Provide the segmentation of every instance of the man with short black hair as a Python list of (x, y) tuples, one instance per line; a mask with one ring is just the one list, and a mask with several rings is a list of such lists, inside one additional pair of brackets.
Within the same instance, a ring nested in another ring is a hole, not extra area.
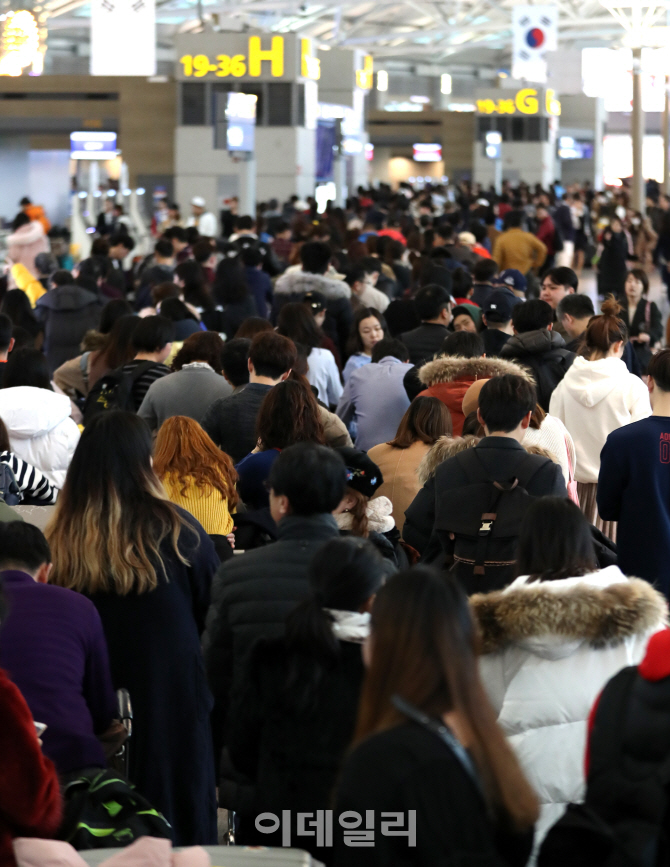
[(323, 329), (335, 343), (343, 356), (353, 323), (353, 312), (351, 304), (351, 290), (345, 281), (327, 275), (332, 252), (328, 244), (318, 241), (310, 241), (302, 245), (300, 252), (302, 267), (300, 271), (290, 269), (278, 278), (274, 287), (275, 298), (274, 311), (275, 317), (283, 304), (294, 301), (300, 301), (308, 291), (318, 291), (326, 298), (327, 314)]
[(540, 300), (530, 300), (516, 307), (512, 315), (514, 334), (501, 350), (501, 358), (512, 359), (530, 370), (537, 384), (538, 404), (548, 413), (551, 395), (573, 362), (576, 354), (568, 350), (561, 335), (553, 330), (554, 311), (547, 302)]
[(592, 302), (588, 295), (582, 295), (572, 294), (561, 298), (556, 309), (556, 318), (565, 334), (566, 348), (573, 352), (577, 352), (581, 346), (584, 334), (590, 321), (597, 314)]
[(249, 375), (248, 359), (251, 340), (244, 338), (235, 338), (224, 343), (221, 353), (221, 362), (224, 379), (233, 387), (233, 393), (240, 391), (249, 383)]
[[(453, 557), (455, 533), (463, 529), (444, 520), (443, 509), (453, 514), (448, 504), (462, 502), (466, 507), (467, 490), (478, 484), (490, 483), (509, 487), (512, 479), (518, 479), (520, 485), (531, 497), (550, 496), (568, 496), (561, 466), (547, 458), (528, 454), (522, 444), (537, 402), (535, 387), (526, 379), (515, 375), (503, 375), (490, 378), (482, 388), (479, 397), (478, 420), (485, 428), (485, 435), (473, 448), (465, 450), (440, 464), (434, 476), (425, 484), (407, 511), (402, 536), (408, 543), (424, 553), (427, 563)], [(466, 592), (486, 591), (504, 586), (512, 580), (514, 561), (486, 566), (484, 576), (474, 575), (466, 584)], [(496, 503), (492, 502), (482, 512), (496, 512)], [(425, 527), (433, 527), (433, 534), (429, 543), (425, 531)], [(474, 560), (456, 566), (474, 566)]]
[(182, 226), (172, 226), (165, 231), (162, 237), (171, 243), (174, 257), (179, 264), (190, 257), (190, 248), (188, 243), (188, 239), (186, 231)]
[(123, 366), (121, 371), (125, 374), (133, 374), (141, 364), (145, 369), (134, 381), (131, 392), (133, 401), (134, 411), (138, 411), (151, 385), (159, 379), (171, 373), (171, 369), (163, 363), (170, 355), (175, 337), (175, 323), (163, 316), (148, 316), (141, 318), (132, 335), (132, 343), (135, 353), (134, 359)]
[(394, 438), (399, 424), (410, 403), (403, 382), (405, 375), (413, 367), (408, 362), (408, 351), (404, 344), (397, 339), (385, 338), (375, 345), (372, 351), (372, 362), (357, 369), (349, 377), (337, 407), (337, 415), (348, 425), (356, 415), (357, 425), (356, 448), (366, 451), (376, 445)]
[(5, 365), (8, 360), (8, 356), (14, 346), (15, 341), (13, 335), (13, 324), (10, 318), (4, 314), (0, 314), (0, 388), (2, 388), (4, 380)]
[(497, 276), (499, 269), (497, 262), (492, 259), (480, 259), (474, 266), (472, 270), (473, 284), (473, 292), (471, 300), (483, 308), (486, 301), (489, 296), (494, 290), (493, 280)]
[(439, 354), (443, 342), (448, 332), (448, 327), (452, 320), (451, 308), (453, 303), (453, 298), (447, 290), (436, 284), (429, 284), (419, 289), (414, 298), (414, 303), (416, 311), (421, 320), (421, 325), (411, 331), (401, 334), (401, 340), (408, 350), (410, 361), (415, 366), (419, 367)]
[(644, 578), (652, 583), (670, 599), (670, 573), (667, 566), (670, 561), (670, 348), (653, 355), (648, 368), (648, 384), (652, 413), (648, 418), (625, 425), (609, 434), (601, 454), (597, 493), (598, 512), (603, 521), (618, 521), (617, 544), (619, 566), (626, 575)]
[(256, 419), (264, 398), (271, 388), (288, 377), (297, 360), (296, 347), (290, 339), (269, 330), (256, 335), (250, 345), (248, 362), (249, 384), (243, 389), (213, 403), (202, 420), (202, 426), (216, 444), (236, 463), (251, 452), (256, 446)]
[(264, 256), (263, 251), (257, 246), (250, 246), (242, 247), (240, 257), (244, 265), (249, 290), (254, 298), (258, 314), (262, 318), (269, 319), (269, 313), (272, 308), (273, 298), (272, 282), (268, 274), (263, 270)]
[(576, 273), (571, 268), (562, 266), (553, 268), (546, 273), (543, 279), (540, 299), (547, 302), (554, 311), (554, 317), (555, 329), (566, 339), (566, 335), (556, 313), (559, 304), (566, 297), (578, 291), (579, 279)]
[(277, 542), (249, 551), (224, 563), (217, 573), (212, 586), (212, 598), (203, 645), (209, 682), (215, 701), (212, 722), (218, 761), (231, 688), (240, 682), (248, 654), (258, 640), (282, 637), (287, 616), (309, 593), (307, 574), (308, 565), (320, 545), (339, 536), (339, 528), (332, 514), (345, 495), (346, 467), (338, 453), (330, 448), (312, 443), (301, 443), (284, 449), (273, 464), (268, 481), (270, 492), (270, 512), (277, 526)]

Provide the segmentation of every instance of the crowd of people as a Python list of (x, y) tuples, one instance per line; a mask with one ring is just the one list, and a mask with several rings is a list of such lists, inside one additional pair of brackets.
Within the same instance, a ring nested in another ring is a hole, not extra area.
[[(668, 763), (668, 732), (653, 737), (670, 706), (658, 684), (667, 679), (670, 530), (670, 362), (660, 309), (649, 298), (650, 274), (669, 274), (668, 202), (653, 189), (646, 215), (629, 210), (625, 193), (596, 193), (587, 188), (489, 190), (380, 186), (318, 215), (314, 201), (262, 202), (255, 217), (236, 214), (236, 202), (216, 217), (197, 196), (185, 223), (175, 204), (163, 203), (152, 224), (155, 253), (138, 258), (122, 209), (107, 199), (88, 259), (71, 263), (37, 207), (26, 201), (14, 222), (0, 294), (0, 750), (0, 867), (15, 865), (11, 841), (19, 837), (74, 839), (72, 827), (97, 835), (89, 814), (101, 776), (123, 753), (128, 781), (148, 808), (108, 812), (96, 839), (121, 845), (159, 820), (177, 846), (217, 844), (217, 807), (225, 809), (237, 844), (304, 848), (325, 865), (493, 865), (555, 867), (589, 850), (591, 867), (613, 863), (587, 848), (603, 826), (633, 865), (668, 863), (635, 860), (641, 850), (656, 852), (670, 827), (670, 808), (648, 806)], [(128, 690), (133, 707), (132, 735), (127, 744), (116, 690)], [(579, 290), (583, 268), (597, 268), (598, 304)]]

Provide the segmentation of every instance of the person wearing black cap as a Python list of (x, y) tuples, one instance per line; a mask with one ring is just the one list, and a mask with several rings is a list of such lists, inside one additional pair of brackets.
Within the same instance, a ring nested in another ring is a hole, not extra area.
[(486, 357), (499, 357), (503, 347), (514, 333), (512, 325), (512, 316), (514, 307), (523, 302), (506, 288), (497, 289), (489, 295), (483, 309), (483, 321), (486, 327), (481, 333), (485, 348)]
[(380, 469), (365, 452), (354, 448), (345, 447), (337, 450), (346, 465), (346, 487), (344, 495), (340, 503), (333, 513), (341, 533), (369, 539), (379, 550), (382, 555), (397, 567), (404, 567), (406, 560), (398, 544), (400, 536), (392, 516), (393, 506), (390, 500), (384, 496), (373, 497), (378, 488), (382, 485), (384, 480)]

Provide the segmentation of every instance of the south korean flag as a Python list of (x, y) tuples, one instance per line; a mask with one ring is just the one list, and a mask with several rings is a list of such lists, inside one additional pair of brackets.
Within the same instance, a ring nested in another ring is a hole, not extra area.
[(535, 82), (546, 82), (546, 51), (557, 51), (558, 25), (558, 6), (537, 6), (520, 5), (512, 7), (513, 59), (512, 78)]

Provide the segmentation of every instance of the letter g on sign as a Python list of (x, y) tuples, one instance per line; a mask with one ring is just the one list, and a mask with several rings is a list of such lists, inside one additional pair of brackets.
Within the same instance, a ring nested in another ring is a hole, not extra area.
[(539, 110), (539, 103), (537, 97), (537, 90), (532, 88), (526, 88), (517, 92), (515, 101), (517, 110), (522, 114), (531, 115), (537, 114)]

